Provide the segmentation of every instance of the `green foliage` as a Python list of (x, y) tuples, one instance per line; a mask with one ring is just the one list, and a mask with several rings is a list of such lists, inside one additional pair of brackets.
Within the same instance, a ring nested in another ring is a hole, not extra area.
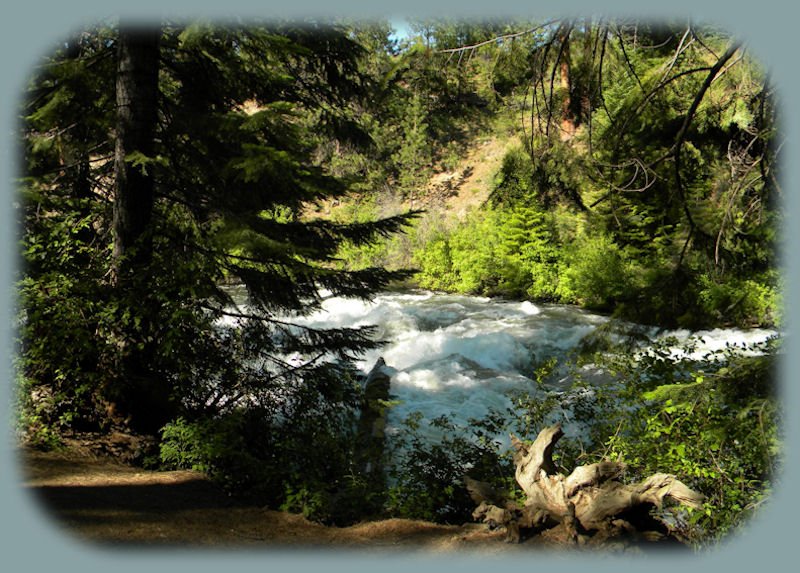
[(191, 424), (182, 417), (166, 425), (161, 434), (160, 459), (165, 468), (190, 469), (202, 472), (229, 491), (269, 483), (267, 477), (268, 467), (249, 451), (252, 446), (245, 438), (246, 417), (240, 413), (234, 413), (221, 419), (200, 420)]
[[(510, 454), (501, 450), (500, 443), (492, 438), (505, 428), (502, 413), (490, 412), (480, 420), (470, 419), (467, 428), (455, 424), (449, 416), (443, 415), (433, 420), (423, 421), (420, 412), (415, 412), (404, 421), (400, 434), (393, 439), (389, 477), (391, 485), (388, 491), (387, 510), (392, 516), (422, 519), (442, 523), (459, 524), (470, 521), (475, 505), (469, 496), (463, 481), (463, 475), (492, 484), (496, 489), (508, 492), (511, 497), (517, 497)], [(423, 436), (423, 431), (426, 426), (443, 437), (437, 441), (432, 441)]]
[[(343, 31), (331, 26), (256, 24), (235, 28), (212, 25), (166, 25), (161, 29), (158, 122), (152, 158), (134, 150), (126, 159), (144, 167), (155, 181), (155, 201), (137, 249), (148, 266), (129, 277), (111, 256), (115, 239), (112, 233), (114, 126), (115, 29), (88, 30), (56, 52), (32, 81), (24, 103), (24, 131), (20, 139), (26, 162), (19, 213), (25, 266), (17, 286), (19, 297), (20, 375), (50, 388), (77, 412), (80, 423), (100, 425), (110, 409), (143, 413), (142, 431), (153, 431), (177, 415), (193, 417), (199, 412), (225, 413), (245, 396), (264, 407), (271, 407), (274, 386), (304, 383), (325, 397), (336, 393), (335, 386), (347, 383), (338, 365), (323, 366), (323, 355), (347, 363), (356, 353), (375, 345), (369, 328), (332, 330), (294, 329), (275, 317), (318, 308), (321, 287), (337, 294), (364, 298), (405, 273), (381, 269), (335, 270), (329, 264), (342, 243), (367, 246), (399, 229), (411, 218), (407, 215), (344, 224), (299, 219), (306, 202), (340, 196), (347, 185), (314, 162), (314, 144), (324, 137), (355, 148), (363, 142), (349, 112), (364, 92), (356, 65), (363, 50)], [(224, 280), (245, 283), (249, 296), (249, 311), (241, 314), (220, 284)], [(216, 322), (232, 310), (243, 323), (241, 332), (223, 332)], [(143, 372), (127, 376), (122, 365), (138, 355)], [(295, 354), (299, 364), (288, 365), (283, 358)]]
[[(731, 346), (689, 359), (697, 345), (691, 339), (678, 354), (672, 350), (678, 341), (668, 337), (641, 350), (633, 340), (587, 357), (610, 378), (602, 385), (590, 385), (582, 380), (579, 363), (559, 364), (551, 358), (535, 370), (540, 389), (534, 393), (514, 392), (509, 416), (494, 412), (461, 428), (447, 416), (425, 421), (418, 412), (405, 420), (392, 454), (391, 479), (387, 508), (392, 515), (452, 523), (464, 522), (474, 508), (461, 479), (464, 474), (489, 483), (515, 500), (521, 496), (512, 478), (514, 470), (510, 456), (490, 437), (510, 430), (524, 439), (533, 439), (543, 427), (566, 420), (568, 434), (554, 454), (554, 461), (566, 475), (579, 465), (603, 459), (627, 462), (627, 480), (637, 481), (659, 472), (670, 473), (707, 497), (702, 511), (665, 506), (662, 517), (672, 522), (685, 538), (699, 545), (713, 543), (741, 527), (767, 500), (780, 471), (783, 449), (780, 408), (775, 395), (775, 364), (779, 349), (777, 338), (753, 346)], [(559, 393), (547, 390), (547, 382), (556, 371), (561, 379), (566, 368), (574, 379), (572, 387)], [(423, 436), (432, 432), (441, 437), (433, 441)]]
[(483, 294), (499, 294), (553, 301), (558, 282), (559, 258), (555, 234), (545, 213), (532, 206), (519, 206), (507, 209), (502, 208), (488, 209), (471, 213), (463, 222), (430, 238), (414, 256), (420, 270), (417, 279), (421, 286), (438, 290)]
[(191, 421), (180, 417), (165, 426), (161, 434), (160, 460), (164, 468), (186, 468), (200, 470), (233, 495), (245, 493), (263, 503), (283, 510), (303, 513), (310, 519), (327, 523), (348, 524), (369, 511), (371, 491), (354, 474), (352, 466), (355, 428), (360, 397), (360, 387), (339, 398), (319, 396), (318, 391), (298, 385), (293, 390), (283, 389), (280, 413), (252, 407), (236, 409), (215, 417), (201, 417)]
[(21, 346), (15, 365), (25, 392), (34, 392), (49, 396), (53, 406), (37, 412), (42, 405), (25, 401), (22, 405), (46, 427), (60, 428), (65, 415), (78, 418), (89, 427), (96, 427), (99, 421), (95, 411), (98, 389), (109, 374), (108, 368), (117, 352), (114, 346), (96, 336), (96, 332), (108, 332), (114, 323), (116, 306), (102, 303), (108, 296), (108, 288), (100, 283), (100, 277), (110, 260), (109, 253), (95, 250), (91, 245), (96, 236), (90, 221), (104, 212), (84, 199), (54, 197), (34, 189), (24, 196), (31, 208), (49, 210), (50, 216), (35, 216), (28, 212), (28, 232), (21, 241), (23, 259), (27, 265), (26, 273), (17, 284), (17, 330)]
[(497, 232), (491, 223), (491, 215), (482, 213), (471, 216), (466, 223), (431, 238), (422, 251), (415, 253), (415, 259), (421, 269), (417, 279), (422, 287), (438, 290), (484, 294), (490, 291), (498, 273), (495, 269), (497, 260), (494, 254), (498, 240)]
[[(553, 205), (555, 195), (540, 183), (529, 159), (518, 150), (507, 153), (493, 193), (495, 206), (486, 206), (462, 220), (452, 222), (418, 245), (414, 258), (420, 270), (417, 280), (421, 286), (438, 290), (483, 294), (497, 294), (537, 300), (580, 304), (591, 309), (613, 312), (620, 317), (645, 323), (696, 328), (718, 324), (780, 324), (780, 274), (754, 267), (759, 256), (749, 259), (749, 269), (738, 265), (736, 273), (709, 262), (702, 253), (692, 253), (677, 267), (674, 252), (678, 227), (663, 224), (663, 215), (656, 215), (650, 207), (631, 205), (624, 219), (626, 226), (608, 228), (601, 218), (590, 213), (576, 212), (570, 201)], [(546, 209), (541, 200), (551, 203)]]
[[(774, 200), (778, 189), (772, 172), (777, 168), (775, 103), (758, 63), (745, 58), (726, 68), (710, 85), (690, 119), (684, 115), (700, 92), (705, 75), (730, 40), (717, 30), (693, 29), (704, 41), (675, 55), (685, 30), (669, 23), (659, 27), (638, 23), (638, 35), (604, 21), (564, 22), (560, 28), (543, 28), (461, 54), (456, 66), (454, 54), (437, 68), (434, 47), (458, 47), (458, 42), (535, 27), (530, 23), (484, 23), (477, 27), (447, 19), (415, 22), (416, 36), (403, 51), (377, 56), (372, 65), (385, 72), (380, 93), (388, 111), (371, 116), (374, 138), (384, 150), (381, 164), (371, 163), (372, 170), (388, 173), (379, 180), (384, 184), (404, 178), (408, 185), (438, 157), (454, 157), (463, 138), (443, 139), (442, 117), (466, 134), (476, 115), (460, 120), (454, 103), (468, 93), (479, 95), (489, 76), (495, 102), (486, 107), (499, 127), (507, 117), (522, 118), (522, 146), (506, 154), (492, 193), (492, 205), (463, 221), (450, 222), (426, 238), (412, 241), (413, 258), (420, 268), (417, 280), (424, 287), (451, 291), (499, 294), (581, 304), (632, 320), (695, 328), (717, 324), (777, 324), (780, 319), (780, 278), (769, 270), (776, 264), (775, 248), (781, 217)], [(343, 254), (360, 266), (390, 258), (389, 248)], [(679, 132), (682, 140), (679, 170), (670, 162)], [(410, 136), (425, 131), (428, 143)], [(645, 47), (637, 37), (660, 47)], [(558, 82), (569, 82), (569, 92)]]
[(559, 284), (559, 276), (560, 256), (557, 237), (549, 223), (550, 218), (534, 204), (530, 204), (515, 207), (503, 222), (500, 228), (500, 242), (499, 255), (505, 268), (503, 273), (504, 279), (501, 289), (512, 293), (525, 292), (528, 297), (537, 300), (553, 300)]
[[(669, 159), (686, 112), (698, 94), (717, 47), (722, 52), (728, 39), (717, 31), (697, 28), (705, 47), (691, 46), (674, 58), (684, 31), (669, 24), (659, 27), (640, 24), (641, 37), (660, 48), (646, 48), (625, 28), (588, 20), (514, 36), (512, 41), (490, 42), (436, 66), (435, 46), (459, 47), (457, 42), (510, 32), (532, 23), (485, 23), (477, 28), (455, 20), (416, 21), (417, 35), (402, 52), (378, 56), (373, 65), (385, 72), (380, 93), (388, 111), (371, 116), (374, 139), (384, 151), (380, 164), (371, 162), (371, 171), (388, 174), (379, 178), (383, 185), (403, 179), (402, 187), (416, 186), (438, 156), (452, 163), (463, 138), (444, 139), (443, 117), (465, 134), (478, 116), (458, 117), (458, 106), (447, 105), (471, 93), (478, 95), (489, 76), (495, 101), (486, 108), (498, 128), (507, 117), (522, 118), (522, 145), (507, 154), (497, 175), (490, 205), (462, 221), (450, 221), (434, 233), (410, 242), (420, 287), (451, 291), (497, 294), (586, 305), (627, 319), (665, 325), (697, 328), (717, 324), (776, 324), (780, 319), (780, 278), (768, 271), (776, 263), (775, 247), (780, 215), (773, 200), (777, 189), (772, 172), (776, 165), (774, 100), (756, 61), (739, 60), (712, 82), (682, 135), (679, 171)], [(358, 267), (391, 259), (397, 247), (343, 252)], [(604, 57), (598, 62), (596, 49), (602, 44)], [(414, 135), (426, 132), (426, 143)], [(561, 132), (570, 123), (576, 131)], [(603, 35), (614, 28), (613, 40)]]
[(667, 338), (642, 353), (621, 349), (594, 355), (593, 362), (607, 372), (610, 379), (606, 384), (589, 388), (580, 379), (580, 370), (574, 370), (575, 381), (567, 399), (552, 400), (549, 411), (541, 412), (541, 404), (519, 398), (516, 403), (520, 418), (537, 410), (542, 423), (552, 423), (563, 408), (569, 412), (570, 423), (580, 428), (581, 452), (567, 445), (565, 464), (569, 469), (581, 457), (619, 460), (629, 464), (627, 475), (632, 480), (643, 479), (657, 472), (673, 473), (683, 482), (706, 496), (704, 510), (686, 513), (682, 510), (670, 510), (685, 535), (700, 544), (713, 541), (739, 527), (768, 496), (778, 475), (783, 451), (780, 427), (781, 413), (774, 391), (778, 345), (775, 339), (750, 347), (729, 347), (692, 359), (685, 357), (695, 349), (691, 342), (683, 349), (684, 357), (669, 350), (677, 341)]
[(607, 234), (581, 234), (571, 243), (564, 254), (565, 266), (562, 282), (558, 285), (562, 298), (578, 300), (587, 308), (599, 310), (612, 310), (619, 301), (630, 300), (637, 289), (634, 270), (620, 247), (612, 241)]
[[(36, 391), (35, 385), (31, 380), (21, 381), (17, 388), (14, 404), (15, 420), (15, 432), (19, 440), (34, 448), (46, 451), (58, 449), (63, 446), (63, 441), (53, 422), (55, 417), (51, 411), (59, 407), (58, 401), (51, 397), (33, 399)], [(64, 412), (58, 419), (63, 423), (70, 423), (72, 416), (72, 412)]]
[(414, 94), (401, 123), (402, 137), (402, 143), (398, 153), (397, 164), (399, 171), (399, 183), (402, 189), (412, 189), (423, 180), (428, 173), (426, 168), (430, 161), (430, 147), (427, 140), (427, 132), (428, 128), (424, 115), (424, 111), (418, 94)]
[(545, 384), (559, 368), (559, 360), (554, 357), (537, 364), (533, 370), (533, 376), (537, 384), (537, 390), (532, 392), (520, 389), (510, 391), (507, 395), (513, 405), (509, 412), (516, 435), (522, 438), (535, 437), (542, 428), (555, 424), (561, 420), (561, 413), (560, 409), (563, 399), (558, 393), (546, 391)]
[[(298, 329), (279, 317), (318, 309), (321, 290), (363, 298), (407, 274), (391, 271), (415, 262), (420, 287), (580, 304), (628, 319), (668, 326), (780, 324), (782, 285), (775, 249), (782, 223), (777, 157), (782, 143), (774, 97), (760, 67), (747, 57), (731, 59), (705, 92), (691, 119), (686, 114), (730, 39), (700, 26), (691, 30), (700, 41), (680, 44), (684, 29), (637, 24), (635, 37), (630, 26), (588, 19), (517, 34), (535, 23), (470, 23), (443, 19), (412, 23), (417, 35), (401, 48), (388, 40), (389, 24), (267, 24), (227, 27), (210, 24), (166, 25), (162, 28), (156, 151), (148, 156), (134, 150), (126, 159), (155, 176), (150, 265), (124, 289), (116, 288), (112, 230), (116, 28), (97, 26), (68, 39), (46, 57), (22, 99), (19, 144), (24, 161), (18, 210), (24, 267), (16, 285), (18, 428), (38, 447), (58, 447), (60, 428), (103, 430), (115, 417), (108, 413), (132, 397), (162, 409), (162, 464), (203, 470), (230, 491), (249, 490), (275, 506), (338, 523), (350, 523), (383, 502), (352, 469), (351, 435), (359, 393), (351, 366), (355, 354), (375, 346), (370, 329)], [(691, 517), (712, 536), (733, 528), (769, 492), (781, 456), (780, 413), (770, 386), (772, 347), (763, 360), (730, 352), (694, 361), (680, 360), (658, 345), (643, 357), (620, 351), (595, 358), (613, 377), (604, 387), (590, 388), (572, 364), (575, 386), (568, 394), (516, 395), (520, 433), (530, 435), (570, 411), (589, 437), (563, 446), (560, 461), (567, 468), (582, 455), (613, 456), (630, 461), (637, 472), (673, 471), (710, 498), (706, 511)], [(444, 417), (431, 423), (445, 436), (437, 445), (422, 441), (419, 418), (407, 421), (386, 503), (391, 514), (455, 522), (468, 520), (472, 507), (460, 480), (464, 471), (514, 493), (509, 460), (489, 438), (503, 425), (493, 414), (462, 429)], [(521, 118), (523, 145), (506, 154), (488, 204), (458, 222), (433, 213), (416, 220), (405, 237), (392, 234), (412, 219), (399, 206), (399, 197), (417, 197), (435, 167), (453, 169), (476, 136), (492, 129), (519, 136)], [(136, 350), (148, 355), (147, 384), (120, 376), (120, 365)], [(351, 190), (334, 220), (307, 219), (308, 203), (340, 201)], [(234, 309), (223, 282), (244, 282), (249, 294), (248, 310)], [(473, 43), (483, 47), (469, 52), (440, 52)], [(557, 364), (547, 363), (537, 372), (541, 383)], [(219, 328), (227, 313), (241, 328)], [(504, 32), (515, 37), (485, 42)]]
[(781, 305), (777, 278), (773, 277), (778, 273), (774, 272), (766, 275), (758, 275), (748, 278), (729, 277), (723, 282), (704, 274), (697, 277), (697, 299), (702, 311), (711, 321), (722, 318), (735, 324), (743, 326), (750, 326), (756, 316), (769, 323), (781, 324)]
[[(353, 36), (369, 50), (360, 60), (360, 68), (366, 78), (368, 104), (359, 107), (357, 120), (367, 131), (375, 147), (367, 150), (356, 150), (341, 145), (338, 141), (326, 146), (321, 161), (358, 178), (357, 189), (367, 193), (395, 189), (409, 196), (417, 195), (428, 176), (437, 164), (445, 168), (452, 167), (469, 142), (475, 135), (486, 131), (491, 112), (487, 102), (491, 93), (488, 79), (492, 58), (483, 55), (473, 60), (469, 66), (464, 66), (430, 49), (418, 38), (401, 49), (388, 40), (389, 24), (356, 22), (347, 25)], [(481, 35), (487, 33), (472, 25), (473, 32)], [(436, 24), (436, 34), (446, 34)], [(448, 34), (448, 43), (455, 37)]]
[(447, 291), (457, 290), (458, 277), (454, 270), (450, 244), (447, 236), (441, 235), (434, 238), (427, 243), (424, 250), (416, 254), (415, 258), (421, 268), (421, 272), (417, 278), (421, 287)]

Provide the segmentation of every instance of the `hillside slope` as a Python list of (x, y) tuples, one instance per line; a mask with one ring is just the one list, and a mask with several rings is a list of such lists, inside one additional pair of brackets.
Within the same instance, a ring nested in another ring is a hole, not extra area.
[(435, 173), (421, 190), (418, 198), (411, 199), (408, 204), (409, 208), (440, 209), (446, 213), (462, 217), (470, 210), (483, 204), (490, 196), (493, 186), (493, 180), (501, 166), (504, 155), (519, 143), (516, 137), (497, 135), (477, 142), (470, 148), (455, 170)]

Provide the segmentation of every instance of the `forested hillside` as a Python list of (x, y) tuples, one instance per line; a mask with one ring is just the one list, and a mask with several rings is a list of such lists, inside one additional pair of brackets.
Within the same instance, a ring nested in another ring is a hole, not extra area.
[[(18, 140), (23, 159), (17, 204), (22, 262), (16, 282), (18, 434), (35, 447), (62, 448), (65, 437), (108, 435), (113, 429), (147, 437), (129, 457), (145, 467), (200, 469), (232, 492), (246, 491), (271, 505), (337, 524), (390, 515), (454, 521), (469, 519), (469, 500), (461, 479), (465, 466), (514, 495), (510, 457), (482, 434), (509, 426), (492, 412), (459, 437), (430, 447), (412, 436), (407, 444), (417, 455), (391, 485), (358, 471), (357, 417), (366, 405), (392, 407), (390, 400), (369, 401), (355, 359), (381, 344), (372, 326), (317, 328), (292, 322), (321, 308), (325, 296), (370, 298), (383, 289), (409, 287), (578, 306), (635, 323), (674, 328), (781, 327), (781, 278), (778, 249), (782, 224), (779, 107), (768, 71), (738, 40), (713, 27), (682, 23), (587, 19), (498, 22), (412, 21), (410, 35), (398, 40), (386, 22), (220, 24), (168, 22), (143, 28), (109, 21), (54, 44), (23, 89)], [(774, 395), (775, 339), (743, 356), (731, 350), (686, 364), (659, 346), (642, 361), (598, 336), (572, 364), (575, 387), (581, 386), (580, 365), (593, 359), (613, 376), (582, 413), (594, 424), (586, 444), (564, 448), (563, 466), (588, 456), (626, 460), (651, 473), (664, 464), (707, 496), (705, 508), (681, 520), (688, 541), (715, 538), (734, 527), (768, 495), (780, 457), (779, 411)], [(553, 419), (553, 403), (518, 394), (512, 416), (524, 421), (528, 440)], [(540, 386), (557, 365), (543, 362), (530, 378)], [(229, 286), (244, 285), (249, 302), (237, 306)], [(621, 420), (621, 403), (632, 410)]]
[[(494, 179), (486, 182), (489, 200), (463, 220), (443, 220), (436, 208), (410, 232), (410, 239), (399, 239), (366, 259), (419, 268), (416, 282), (426, 288), (578, 304), (642, 322), (695, 328), (723, 324), (751, 325), (780, 323), (780, 279), (776, 251), (781, 221), (777, 160), (781, 145), (774, 91), (765, 70), (733, 39), (712, 29), (585, 21), (546, 24), (518, 23), (510, 28), (447, 23), (420, 27), (421, 36), (398, 55), (386, 60), (381, 69), (386, 111), (372, 134), (383, 150), (369, 170), (371, 184), (352, 203), (373, 214), (399, 195), (414, 198), (425, 191), (424, 180), (436, 171), (452, 171), (456, 181), (474, 166), (459, 160), (491, 136), (514, 141)], [(343, 252), (350, 266), (364, 264), (363, 253)], [(348, 154), (339, 148), (330, 160), (343, 168)]]

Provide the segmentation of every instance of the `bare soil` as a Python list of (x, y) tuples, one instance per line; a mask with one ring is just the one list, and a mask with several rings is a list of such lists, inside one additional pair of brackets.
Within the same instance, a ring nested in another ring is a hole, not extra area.
[(69, 534), (82, 541), (105, 545), (248, 547), (260, 546), (290, 548), (313, 547), (377, 550), (397, 550), (441, 553), (471, 551), (495, 553), (507, 552), (513, 548), (504, 542), (503, 530), (490, 531), (484, 524), (448, 526), (413, 520), (397, 519), (361, 523), (350, 527), (330, 527), (310, 522), (302, 516), (257, 506), (250, 502), (230, 497), (199, 473), (191, 471), (147, 471), (121, 463), (113, 458), (74, 450), (45, 452), (25, 448), (20, 451), (20, 459), (25, 477), (24, 485), (46, 513)]
[(472, 209), (478, 207), (488, 199), (493, 187), (493, 178), (500, 168), (503, 158), (508, 151), (519, 143), (516, 138), (493, 137), (473, 145), (456, 170), (440, 172), (433, 175), (428, 183), (426, 197), (433, 198), (442, 197), (442, 203), (439, 207), (461, 218)]
[[(482, 139), (470, 145), (464, 156), (452, 170), (435, 171), (428, 180), (415, 191), (404, 197), (400, 197), (389, 193), (382, 197), (378, 215), (383, 217), (417, 209), (438, 212), (446, 216), (452, 215), (461, 218), (487, 201), (493, 188), (493, 179), (500, 169), (504, 155), (519, 143), (517, 137), (497, 136)], [(344, 205), (339, 199), (306, 205), (305, 216), (312, 219), (319, 217), (329, 217)]]

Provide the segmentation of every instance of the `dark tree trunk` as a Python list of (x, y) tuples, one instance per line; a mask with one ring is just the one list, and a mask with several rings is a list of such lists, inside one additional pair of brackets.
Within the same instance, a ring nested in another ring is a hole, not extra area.
[(158, 103), (159, 39), (160, 31), (158, 27), (143, 29), (121, 26), (118, 41), (116, 92), (117, 112), (115, 154), (115, 191), (113, 207), (113, 270), (121, 308), (138, 317), (138, 324), (129, 319), (121, 321), (119, 376), (112, 393), (115, 414), (126, 418), (134, 430), (155, 433), (174, 413), (168, 386), (157, 375), (155, 330), (158, 323), (158, 301), (152, 292), (152, 217), (154, 202), (154, 169), (141, 161), (154, 155)]
[(150, 260), (151, 240), (150, 225), (153, 205), (154, 181), (152, 170), (130, 161), (132, 153), (138, 152), (149, 158), (153, 155), (155, 131), (157, 118), (159, 30), (136, 29), (121, 27), (119, 34), (116, 91), (117, 113), (115, 159), (115, 189), (113, 217), (114, 238), (113, 257), (118, 280), (126, 280), (126, 271), (138, 271), (145, 267)]

